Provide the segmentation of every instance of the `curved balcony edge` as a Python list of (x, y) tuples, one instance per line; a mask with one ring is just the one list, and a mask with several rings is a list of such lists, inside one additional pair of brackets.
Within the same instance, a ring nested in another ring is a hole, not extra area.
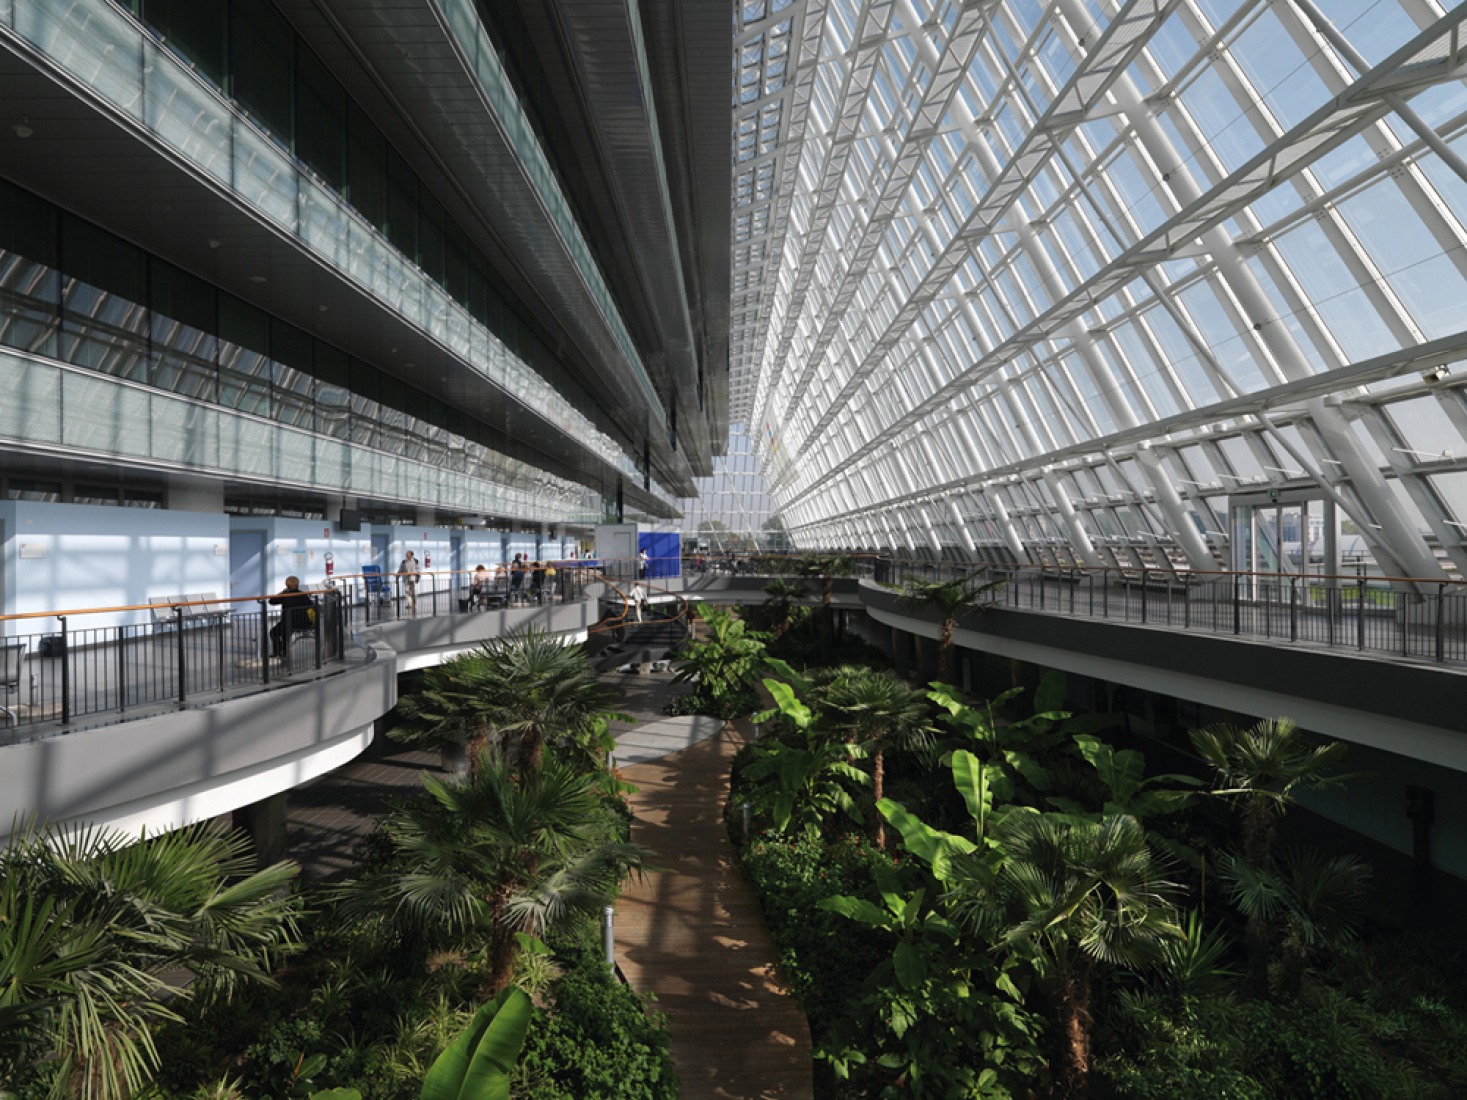
[(457, 616), (389, 621), (360, 630), (354, 640), (371, 651), (373, 659), (336, 673), (149, 717), (6, 746), (0, 752), (0, 843), (28, 819), (57, 827), (91, 825), (133, 836), (154, 835), (225, 814), (300, 786), (351, 761), (372, 743), (375, 723), (397, 703), (397, 674), (430, 667), (476, 648), (481, 642), (530, 626), (551, 631), (573, 642), (584, 641), (598, 613), (598, 599), (590, 593), (578, 602)]

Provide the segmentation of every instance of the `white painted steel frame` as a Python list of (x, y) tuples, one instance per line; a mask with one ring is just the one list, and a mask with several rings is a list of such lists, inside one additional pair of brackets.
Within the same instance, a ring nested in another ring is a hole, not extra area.
[(1442, 304), (1467, 276), (1467, 165), (1453, 147), (1467, 123), (1467, 9), (1423, 0), (1334, 0), (1323, 13), (1312, 0), (1049, 0), (749, 0), (737, 9), (741, 70), (735, 174), (731, 418), (748, 424), (776, 504), (798, 545), (878, 548), (937, 557), (1204, 568), (1229, 561), (1229, 502), (1278, 489), (1332, 501), (1362, 535), (1383, 570), (1425, 577), (1467, 571), (1467, 369), (1467, 330)]

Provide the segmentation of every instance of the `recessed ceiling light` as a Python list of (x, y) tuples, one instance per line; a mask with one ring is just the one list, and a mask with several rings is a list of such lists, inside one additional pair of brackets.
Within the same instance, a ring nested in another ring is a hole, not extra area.
[(219, 239), (211, 238), (207, 240), (207, 244), (210, 249), (218, 249), (222, 243)]
[(29, 124), (28, 117), (14, 124), (12, 128), (16, 136), (23, 139), (33, 136), (34, 130)]
[(257, 274), (249, 276), (250, 281), (259, 284), (267, 283), (267, 276)]
[(323, 313), (328, 311), (330, 307), (326, 304), (318, 304), (318, 311)]

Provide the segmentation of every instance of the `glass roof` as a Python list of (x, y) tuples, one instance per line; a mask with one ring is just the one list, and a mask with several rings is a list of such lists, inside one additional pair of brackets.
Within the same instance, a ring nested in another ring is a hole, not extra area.
[(796, 544), (1039, 563), (1214, 568), (1239, 564), (1239, 512), (1264, 502), (1323, 501), (1382, 573), (1422, 578), (1467, 572), (1467, 9), (1428, 0), (864, 0), (752, 0), (737, 6), (730, 419), (746, 425), (776, 508)]

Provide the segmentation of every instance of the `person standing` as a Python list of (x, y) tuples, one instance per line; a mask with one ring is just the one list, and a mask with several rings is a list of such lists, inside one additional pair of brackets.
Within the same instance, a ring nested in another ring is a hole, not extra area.
[(403, 592), (408, 612), (415, 615), (416, 610), (417, 588), (419, 577), (421, 571), (413, 550), (408, 549), (399, 567), (398, 574), (402, 581)]
[(648, 569), (650, 561), (649, 555), (646, 549), (642, 548), (639, 552), (639, 579), (646, 579), (648, 575)]
[(515, 602), (522, 594), (525, 579), (526, 565), (523, 554), (516, 553), (510, 567), (510, 603)]

